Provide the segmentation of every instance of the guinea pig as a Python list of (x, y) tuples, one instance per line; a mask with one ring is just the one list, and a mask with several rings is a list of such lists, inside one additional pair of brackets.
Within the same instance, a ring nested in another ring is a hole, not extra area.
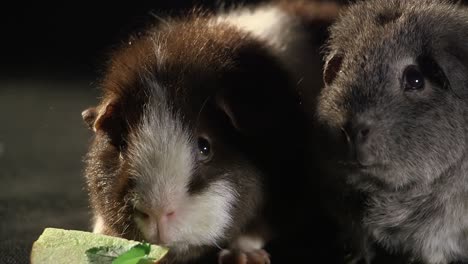
[[(304, 180), (302, 159), (304, 149), (305, 127), (304, 115), (300, 107), (299, 89), (321, 82), (319, 51), (311, 48), (318, 42), (309, 35), (315, 29), (320, 31), (334, 18), (333, 4), (286, 2), (249, 7), (241, 7), (225, 12), (214, 13), (195, 11), (184, 18), (170, 18), (135, 37), (112, 55), (101, 83), (103, 94), (99, 104), (84, 111), (82, 115), (85, 122), (95, 133), (85, 160), (86, 164), (85, 173), (94, 220), (94, 232), (149, 242), (170, 247), (164, 263), (189, 263), (222, 249), (218, 259), (222, 263), (270, 263), (269, 254), (263, 249), (266, 243), (282, 237), (283, 232), (277, 226), (287, 226), (290, 233), (295, 234), (293, 222), (297, 220), (298, 211), (305, 212), (297, 202)], [(278, 246), (278, 252), (287, 250)]]
[(353, 231), (345, 235), (354, 243), (354, 251), (368, 263), (373, 260), (373, 247), (382, 248), (386, 251), (409, 256), (408, 264), (411, 260), (434, 264), (444, 264), (459, 261), (468, 261), (468, 160), (467, 156), (468, 102), (468, 11), (465, 7), (442, 0), (372, 0), (359, 2), (349, 7), (330, 29), (324, 73), (325, 88), (321, 92), (317, 109), (317, 121), (326, 132), (331, 148), (324, 162), (324, 170), (329, 173), (325, 178), (335, 197), (333, 209), (336, 217), (341, 214), (343, 228)]

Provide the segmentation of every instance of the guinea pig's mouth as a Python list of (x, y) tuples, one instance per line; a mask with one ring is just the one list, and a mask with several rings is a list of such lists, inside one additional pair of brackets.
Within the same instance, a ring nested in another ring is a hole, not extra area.
[(176, 252), (180, 254), (184, 252), (189, 251), (192, 247), (196, 247), (196, 245), (193, 245), (188, 242), (184, 241), (177, 241), (166, 243), (154, 240), (146, 240), (151, 243), (169, 248), (171, 249), (169, 250)]
[(171, 248), (173, 250), (180, 251), (178, 252), (185, 251), (189, 250), (192, 245), (190, 243), (184, 242), (171, 242), (173, 243), (164, 244), (164, 246)]

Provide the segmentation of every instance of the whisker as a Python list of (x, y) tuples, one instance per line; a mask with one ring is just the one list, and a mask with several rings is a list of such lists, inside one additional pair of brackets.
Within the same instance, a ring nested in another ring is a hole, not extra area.
[(167, 25), (169, 25), (169, 22), (161, 17), (161, 16), (158, 15), (152, 11), (150, 11), (149, 14), (161, 22)]
[(197, 115), (196, 123), (199, 123), (199, 120), (201, 113), (206, 105), (210, 98), (210, 96), (207, 96), (207, 97), (204, 101)]
[(213, 243), (218, 249), (223, 250), (223, 249), (215, 240)]

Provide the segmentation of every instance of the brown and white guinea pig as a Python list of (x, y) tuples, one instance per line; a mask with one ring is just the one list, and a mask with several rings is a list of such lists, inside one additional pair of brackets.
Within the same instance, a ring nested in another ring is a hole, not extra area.
[[(230, 261), (261, 263), (269, 263), (269, 255), (262, 249), (269, 240), (281, 237), (280, 226), (296, 220), (299, 211), (305, 211), (295, 201), (303, 187), (302, 162), (304, 123), (298, 92), (302, 86), (318, 85), (321, 81), (321, 61), (318, 49), (310, 48), (319, 43), (307, 35), (324, 29), (334, 17), (334, 5), (328, 4), (294, 2), (269, 4), (253, 7), (243, 7), (216, 14), (194, 12), (185, 18), (169, 19), (125, 45), (112, 55), (102, 83), (103, 94), (99, 105), (83, 111), (83, 118), (95, 134), (86, 158), (86, 176), (91, 204), (95, 219), (93, 232), (152, 242), (170, 247), (167, 263), (184, 263), (195, 261), (203, 255), (226, 248), (219, 256), (222, 263)], [(288, 226), (292, 235), (294, 227)]]

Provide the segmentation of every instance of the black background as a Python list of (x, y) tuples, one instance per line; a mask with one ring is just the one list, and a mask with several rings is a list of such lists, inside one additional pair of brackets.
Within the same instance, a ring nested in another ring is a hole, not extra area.
[[(73, 2), (50, 2), (37, 1), (30, 3), (23, 2), (19, 4), (0, 7), (0, 78), (44, 78), (55, 77), (72, 74), (83, 74), (94, 77), (102, 69), (102, 65), (111, 49), (126, 39), (130, 34), (150, 24), (154, 19), (152, 13), (162, 17), (180, 15), (195, 6), (214, 9), (223, 5), (227, 6), (265, 2), (265, 0), (160, 0), (151, 1), (115, 1), (111, 2), (93, 1), (95, 3)], [(336, 0), (335, 2), (350, 2), (347, 0)]]
[[(128, 38), (130, 34), (143, 28), (154, 21), (153, 13), (163, 17), (170, 15), (175, 16), (180, 15), (195, 6), (199, 6), (212, 9), (220, 6), (221, 1), (169, 0), (156, 0), (143, 2), (116, 1), (112, 4), (104, 5), (99, 1), (100, 5), (89, 3), (71, 4), (67, 2), (58, 2), (54, 5), (47, 6), (41, 5), (31, 6), (25, 3), (21, 6), (3, 7), (0, 16), (0, 68), (2, 72), (0, 76), (10, 78), (43, 78), (73, 74), (95, 75), (99, 71), (112, 48)], [(224, 1), (228, 6), (239, 3), (239, 1)], [(242, 3), (250, 3), (258, 2), (262, 0), (249, 0)]]

